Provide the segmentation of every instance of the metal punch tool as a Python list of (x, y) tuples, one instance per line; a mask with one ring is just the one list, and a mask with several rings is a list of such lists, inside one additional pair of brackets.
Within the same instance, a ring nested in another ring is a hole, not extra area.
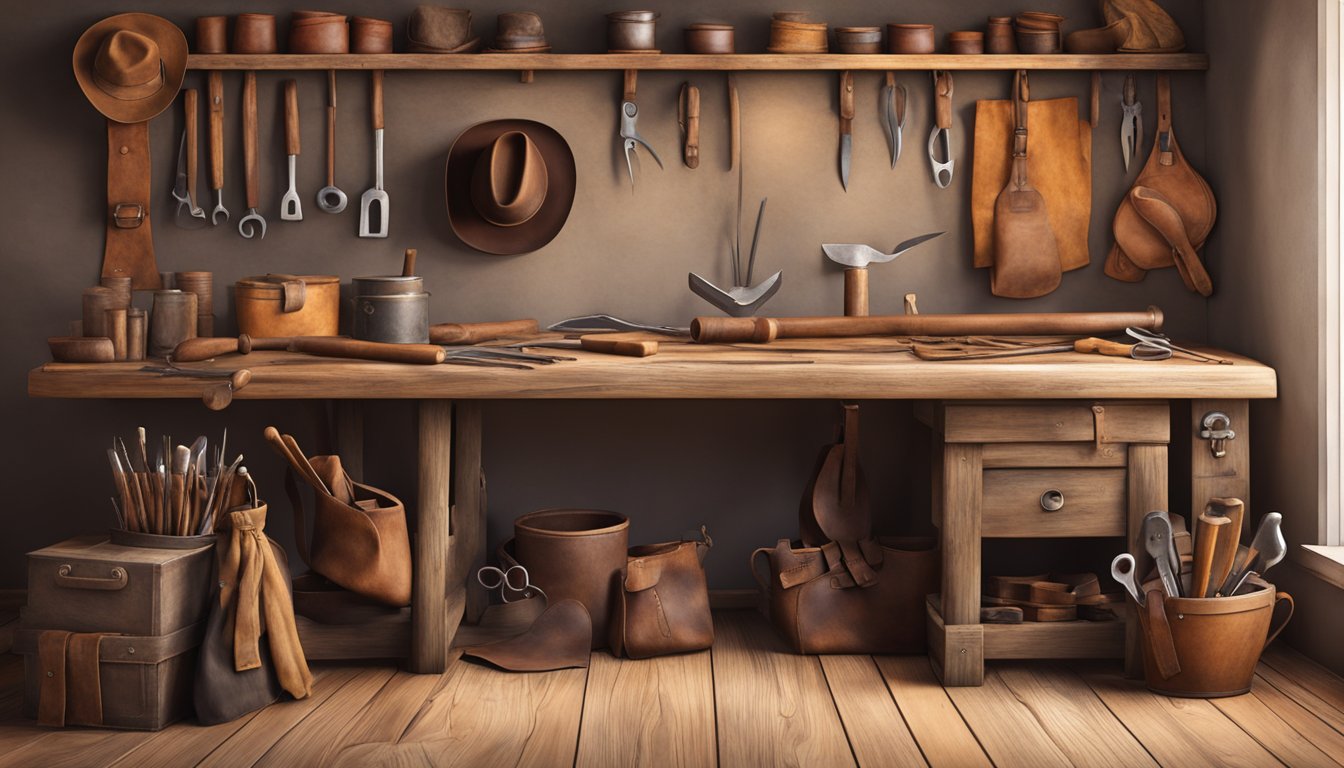
[(621, 108), (619, 137), (622, 143), (628, 173), (633, 191), (635, 182), (634, 173), (634, 160), (637, 156), (637, 146), (642, 145), (651, 155), (661, 169), (664, 167), (657, 152), (638, 132), (637, 123), (639, 111), (636, 101), (637, 70), (626, 70), (625, 75), (623, 100)]

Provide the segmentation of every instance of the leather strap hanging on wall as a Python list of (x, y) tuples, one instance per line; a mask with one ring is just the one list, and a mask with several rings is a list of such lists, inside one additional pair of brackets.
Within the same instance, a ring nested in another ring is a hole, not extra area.
[(151, 169), (148, 122), (120, 123), (108, 120), (107, 220), (105, 249), (101, 277), (131, 277), (133, 290), (156, 290), (162, 287), (154, 253), (150, 215), (151, 183)]

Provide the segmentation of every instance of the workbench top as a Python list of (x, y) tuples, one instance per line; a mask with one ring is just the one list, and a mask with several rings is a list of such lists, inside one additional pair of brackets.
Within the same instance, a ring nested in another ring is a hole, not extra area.
[[(527, 370), (450, 364), (422, 366), (321, 358), (285, 352), (256, 352), (179, 366), (186, 369), (215, 372), (249, 368), (252, 381), (233, 396), (238, 399), (938, 399), (1184, 399), (1215, 397), (1227, 399), (1275, 398), (1277, 391), (1275, 370), (1248, 358), (1204, 348), (1236, 362), (1222, 365), (1177, 358), (1164, 361), (1141, 361), (1068, 352), (1026, 357), (936, 362), (917, 359), (897, 339), (843, 339), (842, 351), (832, 351), (838, 340), (787, 339), (767, 345), (704, 345), (664, 340), (658, 354), (644, 358), (621, 357), (575, 350), (528, 349), (535, 352), (576, 358)], [(29, 372), (29, 396), (53, 398), (196, 398), (221, 379), (164, 376), (141, 368), (164, 365), (159, 361), (97, 364), (48, 363)]]

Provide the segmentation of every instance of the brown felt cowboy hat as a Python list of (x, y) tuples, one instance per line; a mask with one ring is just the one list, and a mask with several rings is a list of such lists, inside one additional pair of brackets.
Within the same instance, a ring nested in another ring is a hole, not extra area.
[(534, 251), (548, 244), (563, 228), (575, 197), (576, 167), (573, 154), (564, 138), (552, 128), (536, 121), (517, 119), (488, 121), (467, 129), (456, 139), (450, 149), (446, 167), (446, 196), (449, 221), (454, 233), (467, 245), (484, 253), (510, 255)]
[(188, 48), (184, 34), (176, 25), (158, 16), (140, 13), (127, 13), (107, 18), (95, 24), (83, 33), (76, 44), (73, 55), (73, 67), (78, 83), (88, 99), (99, 112), (115, 122), (132, 123), (147, 121), (166, 109), (173, 101), (181, 87), (186, 67)]

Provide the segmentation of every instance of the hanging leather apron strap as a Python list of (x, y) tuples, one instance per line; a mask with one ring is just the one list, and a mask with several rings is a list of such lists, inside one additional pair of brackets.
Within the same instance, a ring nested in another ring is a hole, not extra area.
[(148, 122), (125, 124), (108, 120), (107, 216), (105, 249), (101, 275), (105, 277), (131, 277), (133, 290), (155, 290), (162, 287), (154, 253), (150, 215), (151, 183), (151, 164), (149, 150)]

